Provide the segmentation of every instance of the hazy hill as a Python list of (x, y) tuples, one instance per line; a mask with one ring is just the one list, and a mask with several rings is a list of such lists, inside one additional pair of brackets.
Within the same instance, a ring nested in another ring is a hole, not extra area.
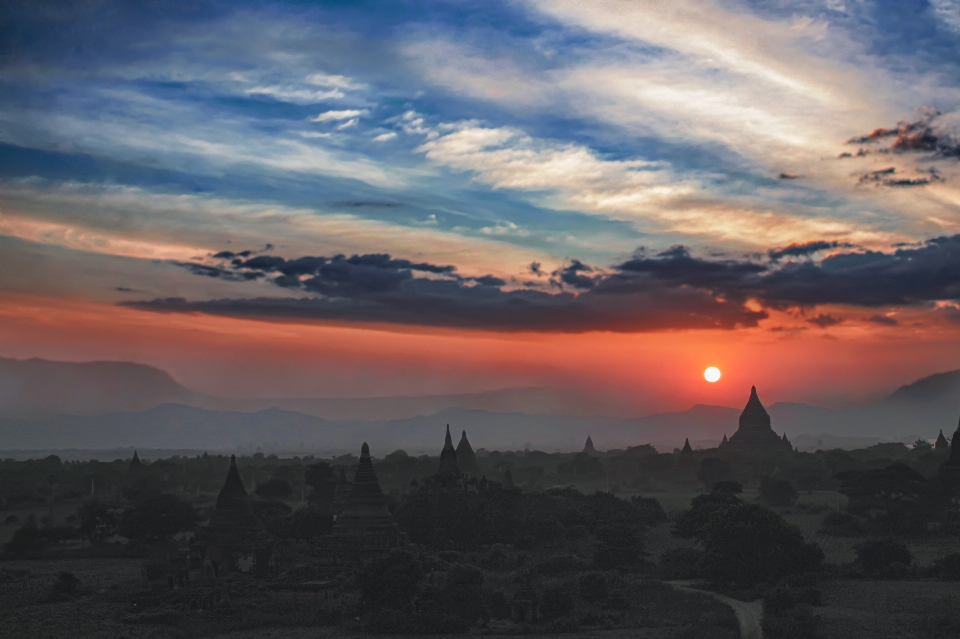
[(0, 358), (0, 417), (19, 419), (36, 419), (59, 414), (91, 415), (122, 411), (142, 411), (167, 402), (187, 402), (193, 399), (194, 393), (180, 385), (166, 372), (149, 366), (125, 362), (97, 362), (79, 363), (55, 362), (39, 359), (20, 360)]
[(466, 408), (500, 413), (519, 412), (530, 414), (575, 415), (586, 416), (598, 414), (635, 415), (639, 408), (623, 398), (609, 397), (568, 389), (543, 387), (513, 388), (474, 393), (442, 395), (346, 398), (222, 398), (196, 393), (180, 385), (166, 372), (153, 367), (125, 362), (70, 363), (38, 359), (22, 360), (0, 358), (0, 418), (37, 419), (60, 415), (101, 415), (118, 412), (149, 410), (165, 403), (179, 403), (200, 408), (222, 411), (257, 412), (272, 408), (336, 420), (378, 420), (401, 419), (433, 414), (449, 408)]
[[(695, 447), (711, 447), (736, 430), (740, 408), (697, 405), (685, 411), (652, 415), (640, 418), (597, 416), (605, 399), (583, 397), (574, 392), (547, 388), (510, 389), (472, 394), (420, 397), (390, 397), (351, 399), (221, 399), (193, 393), (156, 368), (123, 362), (64, 363), (35, 360), (0, 359), (0, 449), (112, 448), (130, 446), (221, 450), (258, 447), (268, 450), (352, 450), (365, 440), (380, 449), (404, 448), (411, 452), (435, 451), (442, 442), (442, 430), (447, 422), (456, 433), (466, 428), (475, 448), (578, 450), (589, 433), (601, 450), (651, 442), (664, 452), (680, 446), (688, 436)], [(807, 447), (889, 439), (913, 441), (916, 437), (933, 438), (941, 428), (949, 435), (956, 429), (960, 406), (960, 371), (933, 375), (906, 386), (876, 404), (840, 411), (785, 401), (768, 406), (774, 430)]]
[(637, 421), (623, 418), (531, 415), (450, 408), (430, 416), (396, 420), (329, 420), (273, 408), (258, 412), (214, 411), (177, 404), (165, 404), (142, 412), (122, 412), (99, 416), (57, 416), (35, 421), (0, 420), (0, 450), (46, 450), (76, 448), (101, 449), (135, 446), (165, 449), (197, 449), (222, 450), (259, 447), (274, 451), (325, 450), (357, 451), (362, 441), (367, 441), (382, 455), (399, 448), (412, 452), (440, 452), (446, 423), (458, 436), (460, 430), (466, 429), (475, 448), (521, 449), (527, 446), (546, 449), (579, 449), (590, 432), (598, 444), (608, 448), (646, 442), (638, 438)]

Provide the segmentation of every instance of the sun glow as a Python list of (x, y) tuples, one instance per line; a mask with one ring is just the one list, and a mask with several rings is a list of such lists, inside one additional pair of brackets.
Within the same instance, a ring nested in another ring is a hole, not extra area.
[(704, 377), (708, 382), (713, 383), (717, 382), (721, 377), (721, 371), (716, 367), (709, 367), (703, 372)]

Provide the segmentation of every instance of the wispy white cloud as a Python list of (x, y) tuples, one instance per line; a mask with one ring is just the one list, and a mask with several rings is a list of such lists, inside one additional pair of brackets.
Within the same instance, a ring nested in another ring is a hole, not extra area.
[(323, 112), (310, 120), (314, 122), (319, 122), (343, 120), (350, 120), (366, 113), (365, 111), (352, 109), (350, 110), (334, 110)]
[(525, 192), (542, 204), (560, 209), (574, 209), (634, 223), (643, 231), (676, 233), (709, 242), (728, 243), (735, 246), (765, 247), (819, 239), (841, 239), (862, 244), (884, 246), (907, 236), (861, 223), (826, 216), (806, 215), (746, 205), (732, 198), (727, 201), (704, 194), (704, 184), (691, 179), (680, 179), (666, 163), (637, 160), (605, 160), (583, 146), (536, 140), (513, 128), (489, 128), (468, 124), (442, 134), (418, 147), (432, 162), (459, 171), (472, 172), (477, 180), (499, 189), (513, 189)]

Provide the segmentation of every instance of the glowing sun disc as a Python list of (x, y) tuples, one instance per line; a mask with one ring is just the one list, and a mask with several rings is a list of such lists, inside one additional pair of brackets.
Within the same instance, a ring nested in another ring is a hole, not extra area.
[(717, 382), (721, 377), (721, 371), (716, 367), (708, 367), (704, 372), (704, 377), (708, 382), (713, 383)]

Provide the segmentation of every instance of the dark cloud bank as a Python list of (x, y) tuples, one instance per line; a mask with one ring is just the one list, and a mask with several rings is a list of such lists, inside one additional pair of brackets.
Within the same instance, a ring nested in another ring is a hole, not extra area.
[[(641, 250), (631, 259), (607, 269), (598, 269), (574, 260), (551, 273), (548, 287), (510, 289), (504, 280), (491, 276), (463, 277), (454, 266), (409, 261), (382, 254), (285, 259), (277, 256), (222, 252), (212, 264), (177, 263), (197, 275), (233, 280), (264, 279), (284, 289), (302, 291), (305, 296), (191, 301), (179, 298), (126, 302), (126, 306), (163, 312), (197, 312), (236, 317), (367, 322), (506, 331), (582, 332), (596, 330), (631, 332), (670, 329), (693, 329), (751, 327), (768, 316), (765, 311), (748, 309), (744, 303), (753, 297), (769, 308), (811, 307), (821, 304), (840, 304), (871, 308), (910, 305), (960, 299), (960, 235), (932, 239), (918, 247), (901, 247), (889, 253), (859, 250), (846, 244), (820, 241), (771, 250), (764, 259), (731, 260), (700, 258), (681, 245), (650, 256)], [(822, 313), (809, 322), (825, 328), (841, 321)], [(870, 321), (888, 325), (896, 322), (877, 314)], [(821, 261), (812, 259), (818, 251), (837, 251)]]

